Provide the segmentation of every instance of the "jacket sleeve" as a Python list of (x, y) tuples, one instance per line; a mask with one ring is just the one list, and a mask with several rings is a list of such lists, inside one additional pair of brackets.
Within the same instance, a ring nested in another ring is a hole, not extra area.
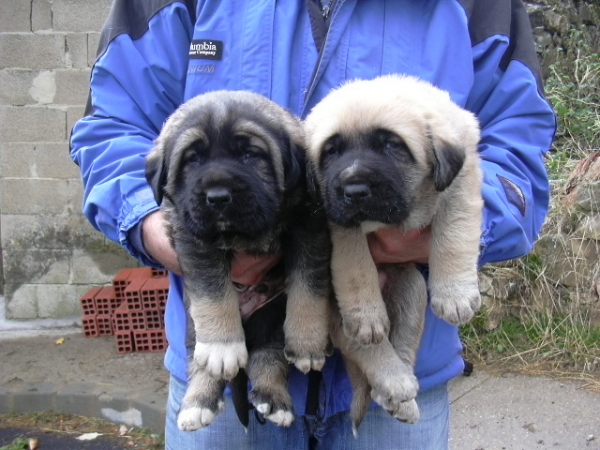
[(475, 79), (466, 107), (475, 113), (480, 121), (482, 136), (479, 148), (484, 175), (483, 195), (485, 204), (480, 264), (517, 258), (530, 252), (542, 228), (549, 206), (549, 183), (543, 155), (551, 148), (557, 122), (552, 109), (544, 96), (540, 72), (527, 12), (520, 0), (475, 0), (470, 11), (470, 28), (473, 45)]
[(158, 208), (145, 177), (145, 158), (166, 119), (183, 101), (189, 46), (194, 25), (185, 4), (177, 1), (138, 1), (116, 0), (102, 32), (97, 60), (92, 69), (90, 91), (86, 115), (73, 128), (70, 143), (72, 160), (80, 167), (84, 187), (83, 212), (93, 226), (112, 240), (120, 243), (135, 257), (146, 264), (153, 264), (129, 239), (128, 234), (145, 216)]

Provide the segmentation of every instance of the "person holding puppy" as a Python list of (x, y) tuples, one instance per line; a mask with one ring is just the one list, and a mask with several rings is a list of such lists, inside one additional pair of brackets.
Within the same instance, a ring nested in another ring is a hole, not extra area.
[[(71, 140), (71, 157), (80, 167), (84, 184), (84, 212), (94, 226), (145, 264), (169, 268), (171, 285), (165, 318), (169, 346), (164, 362), (171, 375), (167, 412), (166, 449), (312, 449), (447, 449), (450, 417), (447, 382), (464, 370), (458, 329), (428, 311), (415, 369), (420, 388), (417, 399), (422, 419), (414, 426), (400, 423), (375, 404), (368, 412), (355, 439), (348, 414), (352, 393), (342, 361), (337, 352), (327, 360), (320, 377), (292, 370), (288, 381), (297, 418), (289, 428), (280, 428), (253, 414), (247, 433), (237, 421), (230, 402), (211, 426), (192, 433), (178, 430), (176, 419), (186, 385), (188, 350), (185, 340), (189, 321), (185, 311), (178, 260), (166, 233), (163, 215), (144, 177), (145, 158), (166, 119), (179, 105), (197, 95), (214, 90), (247, 90), (262, 94), (304, 119), (320, 100), (345, 81), (394, 73), (417, 76), (448, 92), (455, 103), (477, 115), (481, 128), (480, 154), (484, 173), (484, 219), (479, 265), (523, 256), (532, 249), (548, 210), (549, 184), (543, 160), (555, 133), (555, 116), (545, 98), (526, 10), (520, 0), (435, 0), (428, 2), (386, 0), (224, 1), (220, 2), (159, 0), (153, 2), (116, 0), (101, 35), (98, 57), (92, 71), (90, 97), (85, 116), (74, 127)], [(426, 229), (405, 234), (385, 229), (368, 236), (370, 248), (375, 263), (428, 262), (431, 233)], [(257, 286), (267, 272), (277, 264), (282, 255), (258, 258), (240, 253), (233, 258), (232, 277), (239, 285)]]

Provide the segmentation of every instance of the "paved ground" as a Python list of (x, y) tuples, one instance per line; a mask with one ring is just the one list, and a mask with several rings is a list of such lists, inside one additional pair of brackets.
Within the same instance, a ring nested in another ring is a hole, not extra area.
[(450, 392), (452, 401), (451, 450), (521, 450), (544, 449), (577, 450), (600, 450), (600, 394), (582, 389), (583, 383), (557, 381), (544, 378), (517, 376), (508, 374), (500, 377), (477, 372), (469, 378), (464, 377), (457, 379), (452, 383)]
[[(41, 410), (52, 410), (102, 418), (129, 425), (160, 430), (164, 421), (164, 407), (167, 391), (166, 385), (168, 377), (163, 365), (163, 353), (134, 353), (120, 356), (116, 351), (113, 337), (85, 338), (79, 329), (37, 331), (0, 331), (0, 414), (11, 411), (26, 412)], [(57, 345), (56, 340), (64, 338), (64, 343)]]
[[(113, 338), (85, 338), (78, 328), (31, 330), (8, 329), (0, 323), (0, 413), (52, 410), (102, 418), (125, 424), (146, 427), (159, 431), (163, 427), (167, 374), (162, 365), (163, 354), (139, 353), (120, 355), (116, 353)], [(451, 450), (518, 450), (545, 449), (568, 450), (600, 450), (600, 395), (583, 389), (581, 383), (561, 382), (547, 379), (508, 375), (497, 377), (476, 369), (472, 377), (461, 377), (453, 382), (450, 389), (452, 403)], [(65, 337), (64, 343), (57, 345), (56, 340)]]

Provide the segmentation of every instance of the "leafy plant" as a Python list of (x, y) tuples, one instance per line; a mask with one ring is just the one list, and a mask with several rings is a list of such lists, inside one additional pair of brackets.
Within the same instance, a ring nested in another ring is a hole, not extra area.
[(11, 444), (4, 446), (0, 447), (0, 450), (28, 450), (29, 448), (29, 443), (27, 439), (20, 438), (16, 438)]

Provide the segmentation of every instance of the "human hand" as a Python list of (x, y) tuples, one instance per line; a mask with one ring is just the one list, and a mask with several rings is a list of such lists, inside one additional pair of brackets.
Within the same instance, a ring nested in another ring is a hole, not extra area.
[(157, 262), (170, 271), (178, 275), (182, 275), (181, 269), (177, 255), (172, 245), (167, 232), (167, 225), (164, 210), (159, 210), (150, 214), (144, 218), (142, 232), (143, 234), (144, 246), (148, 254)]
[(410, 231), (405, 233), (396, 228), (385, 228), (369, 234), (367, 237), (369, 248), (375, 264), (412, 262), (425, 264), (428, 263), (429, 257), (431, 238), (431, 228), (428, 227), (420, 230)]
[(234, 282), (246, 286), (252, 286), (260, 284), (264, 277), (281, 259), (282, 255), (278, 254), (274, 255), (260, 256), (255, 256), (241, 252), (235, 254), (232, 262), (230, 274)]

